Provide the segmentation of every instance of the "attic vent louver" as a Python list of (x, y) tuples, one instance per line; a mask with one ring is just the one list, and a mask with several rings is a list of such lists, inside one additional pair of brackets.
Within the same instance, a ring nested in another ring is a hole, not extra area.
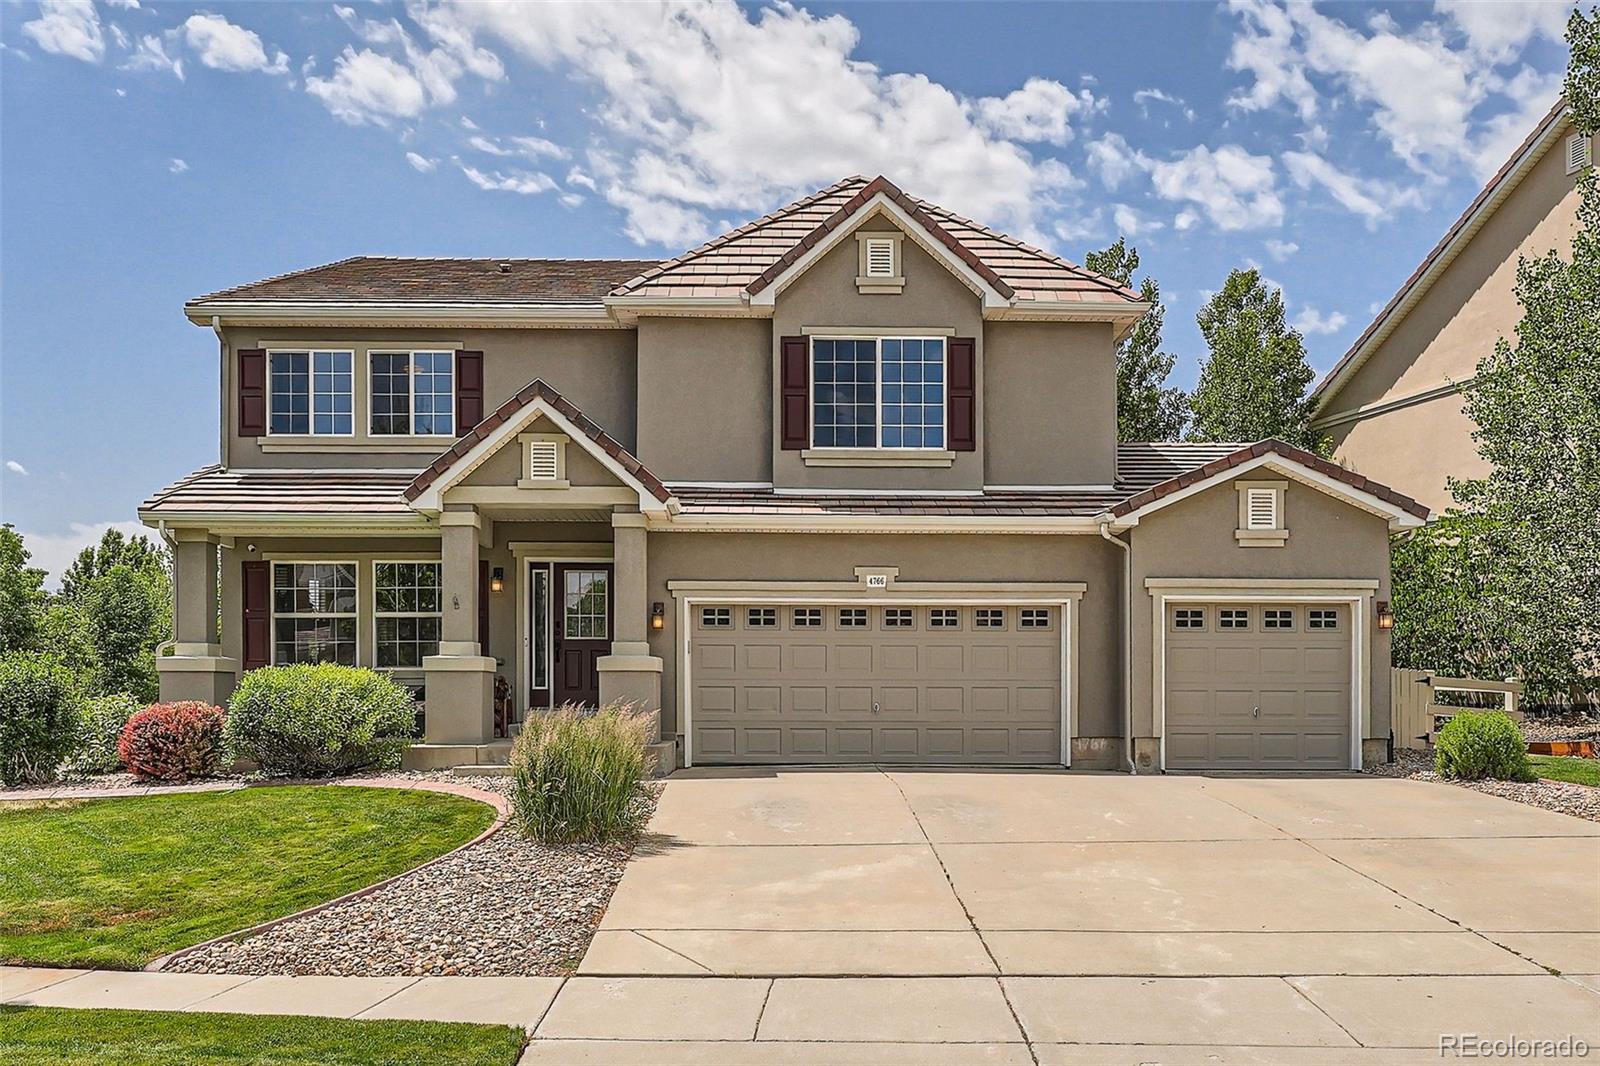
[(1272, 530), (1278, 528), (1277, 503), (1277, 494), (1272, 488), (1249, 488), (1247, 492), (1247, 528), (1251, 530)]
[(895, 240), (888, 238), (868, 238), (866, 242), (866, 276), (876, 278), (891, 278), (896, 276), (895, 251)]
[(1575, 173), (1590, 165), (1591, 157), (1591, 142), (1589, 137), (1581, 133), (1574, 133), (1567, 139), (1567, 149), (1566, 172), (1570, 174)]
[(512, 267), (510, 262), (500, 262), (498, 265), (498, 271), (502, 274), (510, 274)]
[(528, 476), (530, 480), (553, 481), (557, 479), (559, 474), (559, 449), (556, 441), (531, 441), (529, 445), (529, 469)]

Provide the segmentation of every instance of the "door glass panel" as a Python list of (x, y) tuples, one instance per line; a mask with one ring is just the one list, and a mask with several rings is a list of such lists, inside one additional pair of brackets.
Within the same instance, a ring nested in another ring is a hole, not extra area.
[(532, 675), (531, 687), (536, 690), (547, 690), (549, 686), (548, 674), (549, 616), (549, 585), (550, 573), (548, 568), (536, 566), (530, 569), (530, 632)]
[(564, 575), (564, 636), (569, 639), (606, 639), (608, 626), (608, 572), (601, 570), (567, 570)]

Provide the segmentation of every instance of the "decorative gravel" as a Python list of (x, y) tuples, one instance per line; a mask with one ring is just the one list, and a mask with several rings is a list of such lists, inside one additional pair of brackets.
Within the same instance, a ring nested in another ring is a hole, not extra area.
[[(412, 873), (371, 894), (280, 925), (242, 941), (217, 944), (174, 961), (167, 969), (174, 972), (290, 975), (387, 976), (434, 975), (487, 976), (560, 975), (571, 971), (586, 949), (633, 850), (632, 843), (547, 847), (532, 842), (510, 824), (483, 842)], [(465, 777), (422, 773), (402, 776), (440, 779), (502, 793), (510, 791), (510, 777)], [(653, 809), (658, 790), (650, 788), (643, 802)]]
[(1396, 749), (1394, 764), (1376, 764), (1365, 771), (1380, 776), (1432, 781), (1467, 788), (1538, 807), (1594, 821), (1600, 821), (1600, 789), (1576, 784), (1543, 780), (1527, 783), (1491, 780), (1463, 781), (1443, 778), (1434, 771), (1432, 753), (1406, 749)]
[(1551, 741), (1600, 740), (1600, 719), (1579, 713), (1571, 713), (1564, 715), (1525, 719), (1520, 729), (1528, 742)]

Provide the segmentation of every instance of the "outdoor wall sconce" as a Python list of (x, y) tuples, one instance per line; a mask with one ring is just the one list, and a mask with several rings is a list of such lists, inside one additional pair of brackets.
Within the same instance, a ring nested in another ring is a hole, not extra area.
[(490, 590), (495, 593), (499, 593), (504, 591), (505, 583), (505, 575), (504, 568), (500, 567), (495, 567), (492, 571), (490, 581)]
[(660, 602), (654, 602), (651, 607), (650, 628), (655, 631), (663, 630), (665, 624), (664, 603)]
[(1376, 601), (1376, 619), (1377, 627), (1381, 630), (1392, 630), (1395, 622), (1394, 615), (1390, 607), (1389, 601)]

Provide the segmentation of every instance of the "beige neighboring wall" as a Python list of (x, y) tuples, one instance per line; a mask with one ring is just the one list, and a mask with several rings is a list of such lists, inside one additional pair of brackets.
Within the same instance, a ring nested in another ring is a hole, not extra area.
[[(486, 414), (536, 378), (542, 378), (627, 448), (635, 447), (636, 401), (636, 336), (630, 329), (442, 329), (309, 327), (305, 328), (232, 327), (225, 330), (228, 350), (221, 369), (227, 466), (251, 468), (324, 468), (332, 466), (422, 468), (452, 443), (435, 437), (413, 442), (401, 437), (370, 438), (365, 432), (369, 423), (368, 372), (361, 348), (387, 346), (483, 351)], [(270, 438), (242, 438), (237, 433), (238, 405), (235, 378), (238, 349), (278, 347), (308, 343), (354, 348), (355, 436), (318, 438), (339, 446), (337, 450), (267, 451), (260, 444)]]
[[(978, 451), (956, 453), (952, 466), (945, 468), (879, 467), (875, 468), (807, 467), (798, 452), (781, 450), (781, 427), (773, 423), (767, 443), (772, 455), (773, 482), (780, 487), (921, 490), (925, 491), (980, 490), (983, 483), (983, 450), (984, 397), (981, 390), (985, 343), (979, 296), (908, 235), (901, 241), (904, 288), (900, 294), (863, 294), (857, 290), (858, 241), (848, 234), (777, 295), (769, 340), (769, 410), (777, 410), (777, 372), (780, 338), (823, 327), (845, 327), (838, 332), (848, 335), (850, 326), (902, 330), (909, 336), (925, 331), (975, 338), (978, 381)], [(859, 229), (879, 232), (896, 228), (881, 212), (866, 219)]]
[[(1389, 521), (1295, 480), (1289, 480), (1284, 496), (1284, 520), (1289, 536), (1283, 547), (1241, 547), (1234, 535), (1239, 526), (1239, 492), (1234, 481), (1283, 480), (1283, 475), (1262, 468), (1224, 482), (1144, 516), (1130, 533), (1133, 565), (1133, 731), (1136, 738), (1154, 736), (1152, 597), (1145, 584), (1147, 578), (1220, 578), (1244, 581), (1322, 579), (1380, 583), (1373, 599), (1389, 599)], [(1387, 738), (1389, 731), (1389, 633), (1375, 629), (1368, 613), (1367, 630), (1353, 635), (1372, 639), (1367, 704), (1371, 711), (1367, 738)]]
[(1098, 537), (1085, 535), (855, 534), (731, 534), (654, 532), (648, 540), (649, 600), (666, 605), (666, 629), (650, 632), (651, 653), (662, 658), (662, 733), (678, 732), (678, 649), (682, 635), (668, 581), (855, 581), (855, 566), (899, 567), (897, 582), (1084, 582), (1088, 587), (1080, 602), (1077, 695), (1075, 737), (1120, 737), (1119, 583), (1121, 576), (1120, 553)]
[(986, 410), (984, 429), (987, 485), (1111, 485), (1116, 472), (1116, 375), (1113, 327), (1105, 323), (1043, 323), (991, 322), (986, 326), (981, 386)]
[(771, 357), (771, 324), (763, 319), (641, 318), (638, 323), (638, 395), (645, 399), (639, 406), (637, 458), (664, 481), (763, 483), (772, 480), (773, 361)]
[[(1554, 249), (1568, 256), (1577, 226), (1578, 195), (1574, 176), (1565, 173), (1565, 135), (1561, 136), (1464, 246), (1426, 292), (1338, 390), (1324, 397), (1316, 421), (1336, 442), (1335, 458), (1346, 466), (1411, 496), (1437, 512), (1453, 501), (1446, 487), (1446, 477), (1470, 478), (1486, 471), (1470, 435), (1473, 423), (1462, 413), (1462, 396), (1453, 390), (1425, 399), (1430, 390), (1472, 379), (1478, 363), (1501, 338), (1512, 339), (1522, 312), (1513, 292), (1519, 256), (1540, 256)], [(1352, 420), (1349, 415), (1371, 406), (1380, 410)], [(1386, 411), (1381, 408), (1414, 399), (1421, 401)]]

